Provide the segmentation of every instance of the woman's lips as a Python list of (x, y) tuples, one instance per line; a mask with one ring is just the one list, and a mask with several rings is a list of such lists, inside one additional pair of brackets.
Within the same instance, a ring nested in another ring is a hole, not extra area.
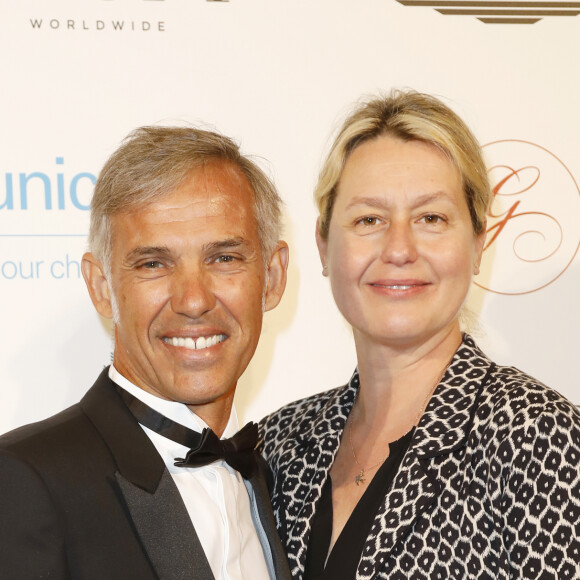
[(420, 292), (430, 285), (430, 283), (422, 280), (378, 280), (368, 284), (374, 289), (382, 293), (397, 296), (406, 296), (415, 294)]
[(397, 290), (404, 290), (416, 287), (420, 287), (428, 285), (428, 282), (423, 281), (419, 280), (378, 280), (369, 284), (375, 287), (382, 287)]

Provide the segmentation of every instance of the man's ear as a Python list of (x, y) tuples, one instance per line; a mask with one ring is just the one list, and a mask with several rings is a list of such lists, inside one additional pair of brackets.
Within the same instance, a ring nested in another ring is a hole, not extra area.
[(110, 319), (113, 317), (113, 312), (111, 298), (111, 291), (104, 272), (104, 269), (101, 263), (92, 253), (89, 252), (84, 254), (81, 265), (82, 274), (88, 289), (89, 294), (94, 305), (97, 311), (102, 317)]
[(327, 259), (327, 241), (321, 236), (320, 231), (320, 218), (318, 218), (316, 224), (316, 229), (315, 233), (316, 241), (323, 270), (322, 272), (324, 276), (328, 276)]
[(279, 303), (282, 297), (286, 285), (287, 277), (287, 271), (289, 259), (289, 248), (285, 241), (279, 241), (272, 255), (268, 264), (267, 283), (264, 299), (264, 311), (269, 311), (276, 307)]

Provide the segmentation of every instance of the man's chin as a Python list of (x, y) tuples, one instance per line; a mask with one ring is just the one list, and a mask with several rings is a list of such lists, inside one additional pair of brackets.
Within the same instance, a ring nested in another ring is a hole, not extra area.
[(204, 381), (204, 376), (196, 376), (195, 378), (189, 377), (181, 380), (177, 376), (175, 382), (168, 390), (172, 400), (191, 406), (206, 406), (224, 400), (228, 400), (233, 398), (235, 391), (235, 386), (225, 385), (221, 382), (216, 383), (215, 378), (212, 380), (206, 377)]

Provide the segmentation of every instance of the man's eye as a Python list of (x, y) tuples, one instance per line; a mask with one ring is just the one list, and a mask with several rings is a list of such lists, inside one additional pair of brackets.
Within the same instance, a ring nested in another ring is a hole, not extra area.
[(230, 263), (235, 261), (238, 259), (234, 256), (230, 255), (222, 255), (218, 257), (217, 257), (215, 261), (217, 263)]
[(157, 269), (163, 267), (162, 263), (156, 260), (150, 260), (141, 264), (139, 267), (145, 269)]

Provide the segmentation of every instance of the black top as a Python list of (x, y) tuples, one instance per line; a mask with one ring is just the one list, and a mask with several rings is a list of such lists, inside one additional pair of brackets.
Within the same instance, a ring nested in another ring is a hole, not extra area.
[(397, 441), (390, 443), (389, 456), (379, 469), (356, 506), (340, 534), (325, 564), (331, 539), (333, 518), (332, 501), (332, 483), (330, 475), (324, 484), (312, 523), (311, 537), (309, 542), (304, 580), (353, 580), (356, 576), (356, 572), (363, 549), (371, 527), (381, 504), (398, 470), (414, 430), (412, 430)]

